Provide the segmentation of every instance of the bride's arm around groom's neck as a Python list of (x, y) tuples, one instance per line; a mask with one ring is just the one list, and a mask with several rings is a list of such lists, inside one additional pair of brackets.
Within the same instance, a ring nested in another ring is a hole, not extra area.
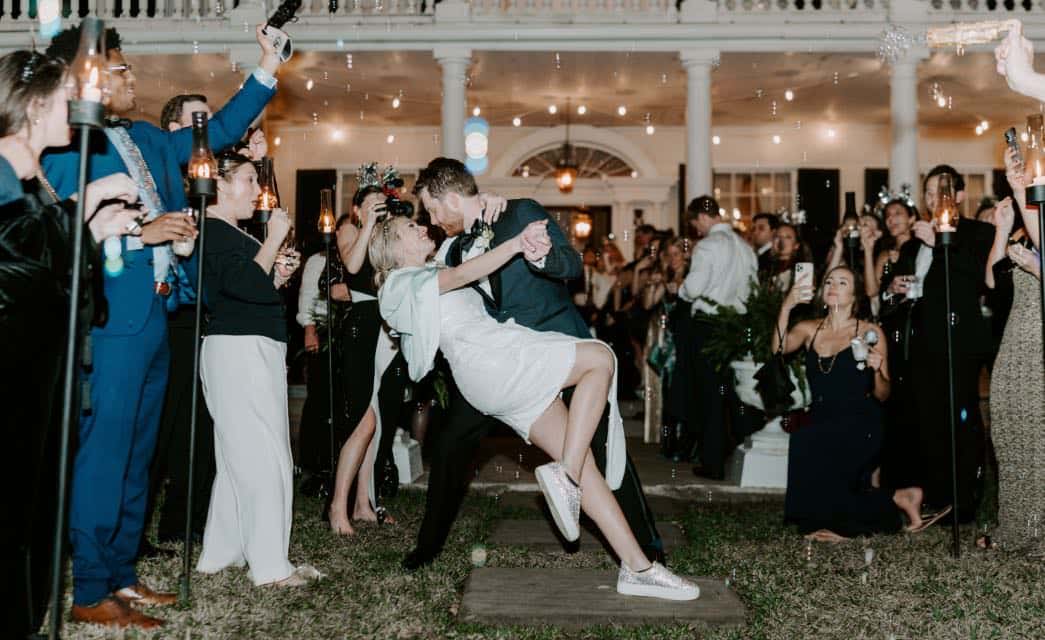
[(539, 203), (531, 199), (521, 199), (513, 202), (514, 206), (512, 212), (513, 235), (534, 221), (548, 220), (547, 231), (552, 243), (552, 248), (540, 266), (531, 262), (527, 262), (531, 269), (549, 277), (566, 280), (580, 278), (583, 273), (582, 257), (573, 247), (558, 224)]

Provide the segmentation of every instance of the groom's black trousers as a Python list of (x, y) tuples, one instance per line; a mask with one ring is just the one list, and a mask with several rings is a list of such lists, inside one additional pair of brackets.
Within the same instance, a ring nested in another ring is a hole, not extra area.
[[(428, 431), (430, 465), (425, 514), (418, 537), (418, 550), (424, 554), (433, 557), (442, 550), (467, 489), (469, 480), (468, 473), (481, 440), (499, 423), (496, 419), (483, 415), (465, 400), (455, 385), (451, 384), (450, 400), (446, 418), (442, 425)], [(662, 543), (632, 460), (628, 455), (622, 485), (614, 494), (639, 544), (646, 550), (662, 551)], [(597, 467), (605, 475), (605, 446), (608, 428), (608, 412), (604, 412), (592, 440), (591, 447)], [(572, 393), (571, 388), (565, 395), (567, 404)]]

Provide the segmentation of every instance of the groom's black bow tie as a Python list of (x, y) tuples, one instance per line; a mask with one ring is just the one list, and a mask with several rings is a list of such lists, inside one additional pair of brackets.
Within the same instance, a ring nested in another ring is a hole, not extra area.
[(458, 238), (457, 243), (461, 250), (462, 256), (468, 252), (472, 247), (477, 239), (482, 235), (483, 223), (480, 218), (474, 222), (469, 231), (460, 234)]

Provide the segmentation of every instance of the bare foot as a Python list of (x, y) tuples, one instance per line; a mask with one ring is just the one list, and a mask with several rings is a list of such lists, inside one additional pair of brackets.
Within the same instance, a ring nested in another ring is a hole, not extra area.
[[(380, 506), (376, 512), (368, 503), (362, 506), (356, 505), (353, 515), (353, 520), (357, 521), (373, 523), (380, 523), (389, 525), (393, 525), (397, 523), (396, 519)], [(379, 518), (378, 511), (383, 512)]]
[(335, 534), (339, 535), (350, 536), (355, 535), (355, 531), (351, 525), (346, 513), (341, 509), (331, 506), (328, 516), (331, 529)]
[(849, 538), (840, 535), (828, 529), (822, 529), (806, 535), (805, 538), (817, 541), (835, 543), (843, 542), (849, 540)]
[(893, 500), (897, 507), (905, 513), (910, 521), (908, 529), (917, 529), (922, 525), (922, 521), (920, 509), (923, 496), (923, 491), (919, 486), (896, 490), (893, 495)]

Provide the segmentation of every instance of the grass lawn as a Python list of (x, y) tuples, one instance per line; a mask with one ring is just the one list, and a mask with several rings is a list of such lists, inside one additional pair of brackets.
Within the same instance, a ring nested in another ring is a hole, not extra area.
[[(392, 527), (361, 526), (354, 538), (335, 538), (317, 517), (319, 502), (299, 497), (291, 547), (291, 561), (312, 563), (328, 577), (305, 589), (253, 588), (244, 569), (233, 569), (216, 576), (193, 575), (194, 604), (190, 609), (151, 610), (169, 620), (167, 627), (155, 633), (106, 631), (101, 628), (66, 624), (65, 638), (175, 638), (256, 639), (269, 638), (488, 639), (603, 638), (607, 639), (700, 638), (718, 639), (889, 638), (1045, 638), (1045, 564), (1035, 561), (972, 550), (973, 527), (963, 529), (964, 556), (957, 562), (948, 555), (949, 530), (939, 527), (917, 536), (885, 536), (834, 545), (815, 543), (808, 563), (806, 541), (781, 525), (782, 507), (778, 504), (734, 504), (697, 502), (679, 519), (690, 542), (669, 555), (670, 566), (683, 573), (728, 578), (747, 607), (749, 619), (744, 627), (713, 629), (683, 625), (629, 628), (602, 625), (567, 634), (553, 629), (520, 627), (498, 628), (456, 624), (455, 618), (474, 545), (485, 540), (498, 517), (536, 516), (536, 511), (502, 508), (495, 497), (473, 496), (466, 501), (445, 552), (433, 567), (410, 576), (399, 569), (399, 560), (412, 546), (423, 509), (423, 493), (409, 491), (387, 504), (400, 523)], [(490, 548), (486, 565), (502, 567), (611, 567), (611, 560), (602, 552), (537, 553), (520, 548)], [(175, 589), (180, 562), (177, 558), (142, 562), (141, 573), (152, 586)], [(874, 550), (870, 565), (865, 563), (865, 548)]]

